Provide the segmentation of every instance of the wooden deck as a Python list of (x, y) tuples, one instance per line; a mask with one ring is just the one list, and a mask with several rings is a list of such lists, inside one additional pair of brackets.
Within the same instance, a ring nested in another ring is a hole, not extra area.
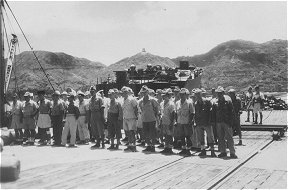
[(155, 188), (166, 189), (170, 188), (175, 189), (185, 189), (234, 188), (277, 188), (287, 189), (287, 137), (285, 136), (282, 141), (272, 141), (271, 132), (261, 131), (245, 131), (243, 134), (243, 142), (245, 146), (236, 146), (236, 153), (239, 159), (224, 159), (207, 157), (203, 158), (197, 157), (198, 153), (194, 152), (192, 157), (182, 157), (178, 155), (165, 156), (158, 153), (146, 154), (140, 151), (144, 148), (138, 147), (139, 152), (133, 153), (126, 153), (122, 150), (118, 151), (110, 151), (105, 149), (90, 150), (88, 145), (84, 145), (74, 149), (45, 147), (34, 147), (6, 146), (3, 153), (8, 154), (15, 154), (21, 161), (21, 172), (20, 177), (16, 182), (1, 183), (1, 188), (8, 189), (12, 188), (15, 189), (19, 188), (24, 189), (32, 188), (51, 189), (76, 189), (97, 188), (138, 189)]
[[(286, 125), (288, 124), (287, 117), (287, 110), (276, 110), (270, 111), (266, 110), (268, 111), (263, 111), (263, 125)], [(252, 114), (250, 112), (250, 120), (251, 122), (245, 122), (247, 118), (247, 113), (245, 110), (241, 115), (241, 124), (243, 125), (247, 125), (251, 124), (252, 125), (252, 120), (251, 116)], [(258, 123), (259, 121), (259, 115), (258, 117)]]

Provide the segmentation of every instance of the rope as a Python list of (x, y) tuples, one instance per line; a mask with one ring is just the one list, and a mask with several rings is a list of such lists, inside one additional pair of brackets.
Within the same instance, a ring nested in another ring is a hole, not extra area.
[(11, 13), (17, 24), (28, 45), (32, 51), (33, 54), (36, 59), (36, 60), (44, 74), (48, 81), (54, 91), (55, 91), (55, 90), (49, 78), (41, 64), (32, 47), (28, 40), (17, 19), (9, 5), (7, 1), (5, 0), (4, 0)]
[(261, 121), (263, 122), (269, 117), (273, 110), (272, 108), (271, 110), (267, 117)]

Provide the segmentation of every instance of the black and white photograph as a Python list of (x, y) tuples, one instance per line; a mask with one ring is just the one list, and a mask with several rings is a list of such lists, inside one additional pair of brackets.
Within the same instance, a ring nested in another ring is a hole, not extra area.
[(0, 0), (0, 156), (0, 189), (278, 189), (287, 189), (287, 119), (288, 115), (287, 52), (287, 1), (125, 1), (17, 0)]

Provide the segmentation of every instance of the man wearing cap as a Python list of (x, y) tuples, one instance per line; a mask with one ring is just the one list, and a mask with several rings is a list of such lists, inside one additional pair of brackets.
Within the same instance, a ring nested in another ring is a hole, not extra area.
[(135, 136), (137, 128), (136, 126), (137, 122), (138, 108), (138, 104), (136, 99), (131, 96), (129, 92), (129, 88), (124, 86), (121, 90), (123, 93), (124, 100), (122, 108), (123, 112), (123, 128), (126, 132), (128, 136), (128, 147), (123, 151), (131, 151), (136, 152), (136, 140)]
[(154, 152), (155, 152), (155, 144), (157, 135), (156, 124), (157, 117), (159, 116), (159, 107), (157, 101), (158, 100), (154, 98), (149, 95), (149, 90), (147, 86), (142, 86), (141, 91), (143, 93), (143, 97), (139, 102), (139, 106), (141, 110), (142, 116), (143, 128), (145, 139), (147, 146), (143, 151)]
[(217, 93), (217, 99), (213, 102), (212, 107), (212, 115), (211, 120), (216, 123), (217, 132), (218, 136), (218, 148), (221, 153), (217, 156), (220, 158), (225, 157), (227, 156), (226, 149), (226, 142), (227, 140), (227, 145), (230, 151), (230, 158), (237, 158), (235, 151), (233, 137), (233, 130), (232, 130), (234, 114), (234, 110), (232, 102), (230, 97), (226, 95), (224, 95), (224, 88), (220, 86), (214, 91)]
[[(74, 102), (75, 96), (73, 92), (70, 92), (68, 95), (68, 99), (69, 103), (67, 109), (66, 107), (64, 118), (65, 118), (65, 122), (64, 129), (63, 129), (61, 141), (62, 145), (70, 147), (76, 147), (76, 137), (77, 123), (77, 119), (78, 119), (80, 114), (79, 109), (78, 107), (74, 105)], [(69, 132), (70, 134), (70, 142), (68, 146), (67, 144), (67, 139)]]
[(182, 88), (179, 93), (180, 95), (180, 99), (176, 103), (177, 123), (177, 127), (175, 127), (175, 136), (182, 140), (182, 149), (179, 154), (182, 155), (190, 156), (191, 154), (190, 150), (192, 145), (191, 139), (192, 133), (193, 118), (195, 113), (195, 109), (192, 101), (188, 100), (189, 90), (185, 88)]
[(232, 101), (233, 106), (235, 115), (234, 116), (233, 128), (236, 132), (239, 137), (239, 140), (238, 145), (242, 145), (242, 135), (241, 131), (240, 116), (242, 113), (241, 108), (242, 110), (241, 99), (238, 97), (237, 97), (234, 89), (230, 89), (228, 92), (229, 95)]
[(63, 91), (61, 95), (60, 100), (65, 108), (66, 109), (69, 103), (68, 99), (67, 95), (68, 97), (68, 93), (65, 91)]
[(40, 139), (38, 143), (41, 145), (46, 145), (50, 139), (50, 134), (51, 122), (50, 113), (52, 105), (52, 102), (49, 100), (45, 98), (45, 91), (43, 90), (37, 92), (39, 100), (39, 114), (37, 123), (39, 136), (40, 136)]
[(250, 122), (250, 112), (252, 112), (252, 116), (253, 120), (251, 121), (255, 122), (254, 121), (253, 106), (252, 105), (253, 93), (251, 85), (248, 89), (248, 91), (245, 96), (245, 103), (247, 111), (247, 120), (244, 122)]
[(171, 89), (168, 89), (164, 91), (163, 94), (164, 101), (161, 103), (163, 108), (163, 112), (161, 120), (162, 122), (163, 135), (165, 136), (165, 146), (164, 150), (159, 153), (168, 154), (173, 154), (172, 148), (173, 146), (173, 133), (174, 125), (176, 117), (176, 111), (175, 104), (171, 99), (173, 93)]
[(36, 130), (35, 132), (36, 126), (35, 117), (37, 114), (39, 110), (38, 111), (38, 107), (37, 103), (32, 100), (29, 92), (26, 92), (24, 95), (25, 102), (22, 105), (23, 119), (23, 123), (24, 135), (28, 138), (27, 142), (24, 142), (24, 144), (28, 143), (29, 144), (34, 144), (35, 140)]
[[(137, 145), (144, 146), (145, 146), (145, 140), (143, 128), (142, 115), (140, 107), (138, 105), (138, 113), (137, 128), (137, 133), (138, 133), (140, 137), (138, 141), (136, 142), (141, 143)], [(143, 92), (139, 91), (138, 96), (137, 104), (139, 105), (139, 102), (142, 100), (143, 96)]]
[(156, 92), (156, 97), (158, 105), (159, 114), (156, 121), (157, 137), (157, 141), (160, 140), (160, 146), (159, 144), (158, 148), (164, 148), (164, 143), (163, 130), (162, 126), (161, 119), (163, 112), (163, 97), (162, 99), (163, 91), (161, 89), (157, 89)]
[(92, 135), (97, 139), (97, 141), (95, 145), (91, 147), (92, 149), (101, 147), (100, 146), (101, 141), (102, 143), (102, 148), (105, 148), (104, 135), (104, 124), (105, 120), (104, 115), (104, 108), (105, 108), (103, 100), (100, 96), (96, 96), (96, 88), (93, 86), (91, 86), (90, 91), (91, 96), (92, 96), (89, 102), (89, 117), (91, 128)]
[(253, 112), (255, 116), (255, 119), (254, 124), (258, 124), (258, 111), (260, 116), (260, 120), (259, 124), (262, 125), (262, 121), (263, 117), (262, 110), (264, 107), (264, 95), (261, 91), (260, 93), (260, 87), (257, 85), (255, 88), (255, 92), (252, 99)]
[[(107, 119), (108, 127), (108, 137), (111, 141), (111, 146), (107, 149), (119, 149), (120, 141), (122, 135), (121, 133), (121, 129), (119, 124), (122, 120), (122, 107), (120, 103), (116, 100), (114, 91), (115, 90), (111, 89), (108, 91), (108, 95), (110, 99), (110, 100), (108, 108), (108, 115)], [(116, 147), (114, 144), (114, 140), (116, 136), (117, 142)]]
[(88, 109), (88, 104), (84, 99), (85, 96), (83, 92), (82, 91), (78, 91), (77, 93), (79, 102), (79, 110), (80, 114), (78, 119), (77, 121), (78, 135), (79, 133), (80, 144), (88, 144), (90, 139), (90, 136), (88, 128), (88, 113), (89, 107)]
[(14, 129), (15, 133), (16, 141), (16, 143), (20, 143), (22, 140), (23, 136), (22, 125), (20, 121), (21, 121), (22, 113), (22, 102), (19, 100), (18, 95), (16, 92), (13, 96), (13, 102), (11, 106), (11, 112), (12, 118), (11, 125), (11, 129)]
[(63, 126), (63, 120), (65, 109), (65, 108), (62, 101), (61, 102), (60, 97), (61, 95), (59, 91), (55, 91), (52, 96), (53, 103), (51, 109), (51, 115), (50, 113), (51, 119), (51, 123), (53, 130), (53, 138), (54, 142), (53, 142), (52, 146), (61, 146), (61, 141)]
[[(217, 130), (216, 123), (214, 122), (212, 122), (213, 133), (214, 137), (214, 141), (217, 146), (218, 143), (218, 139)], [(212, 95), (211, 100), (210, 99), (212, 106), (213, 104), (217, 99), (217, 93), (214, 91), (217, 89), (213, 88), (211, 90)]]
[[(179, 100), (180, 100), (180, 96), (179, 94), (180, 90), (178, 86), (176, 86), (173, 90), (173, 94), (172, 101), (174, 101), (176, 108), (177, 106), (177, 102), (179, 103), (178, 99)], [(178, 138), (180, 137), (174, 136), (174, 143), (173, 141), (174, 148), (178, 149), (181, 148), (181, 145), (177, 142), (182, 141)]]
[(202, 96), (203, 91), (200, 89), (196, 89), (195, 92), (196, 99), (195, 104), (195, 119), (197, 134), (198, 139), (201, 145), (201, 152), (198, 156), (206, 156), (205, 143), (205, 136), (204, 132), (206, 132), (207, 136), (207, 142), (211, 149), (211, 157), (216, 157), (214, 150), (214, 142), (213, 131), (210, 119), (211, 119), (211, 113), (212, 105), (210, 101)]

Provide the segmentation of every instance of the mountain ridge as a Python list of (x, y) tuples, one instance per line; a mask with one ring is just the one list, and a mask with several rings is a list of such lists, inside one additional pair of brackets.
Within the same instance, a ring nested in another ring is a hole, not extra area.
[[(108, 66), (105, 65), (100, 62), (91, 61), (85, 58), (80, 58), (61, 52), (35, 51), (36, 54), (47, 73), (52, 83), (56, 88), (61, 90), (67, 87), (72, 87), (78, 89), (95, 84), (98, 79), (105, 80), (109, 74), (114, 79), (114, 71), (128, 69), (133, 63), (137, 69), (144, 68), (150, 63), (152, 66), (159, 65), (170, 67), (177, 67), (180, 60), (187, 60), (191, 65), (195, 65), (204, 69), (202, 80), (202, 86), (209, 89), (220, 85), (226, 87), (232, 87), (240, 90), (250, 85), (254, 85), (259, 84), (270, 90), (282, 90), (287, 91), (287, 40), (275, 39), (263, 43), (259, 43), (243, 40), (231, 40), (220, 44), (203, 54), (191, 56), (180, 56), (171, 59), (167, 57), (163, 57), (146, 52), (145, 49), (138, 53), (129, 57), (126, 57)], [(26, 51), (16, 56), (16, 71), (19, 75), (17, 80), (21, 89), (24, 90), (39, 88), (49, 88), (48, 84), (34, 57), (32, 51)], [(16, 81), (12, 77), (12, 83)]]

